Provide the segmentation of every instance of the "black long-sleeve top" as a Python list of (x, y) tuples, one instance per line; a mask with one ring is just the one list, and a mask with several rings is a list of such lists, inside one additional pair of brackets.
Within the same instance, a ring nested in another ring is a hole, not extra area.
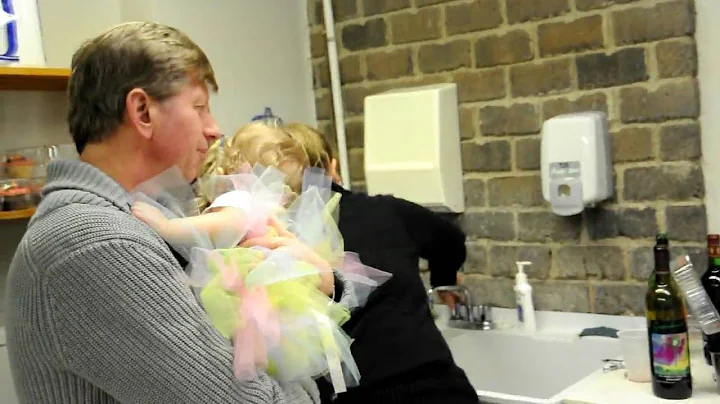
[(357, 253), (364, 264), (393, 274), (392, 278), (370, 295), (367, 304), (353, 313), (350, 319), (343, 327), (354, 340), (351, 348), (361, 374), (361, 386), (386, 385), (399, 376), (438, 366), (455, 366), (448, 346), (435, 324), (429, 308), (427, 293), (419, 274), (419, 257), (428, 260), (432, 287), (456, 284), (456, 275), (466, 258), (465, 233), (452, 222), (414, 203), (390, 196), (372, 196), (348, 191), (334, 183), (333, 191), (341, 193), (339, 220), (339, 227), (345, 242), (345, 250)]

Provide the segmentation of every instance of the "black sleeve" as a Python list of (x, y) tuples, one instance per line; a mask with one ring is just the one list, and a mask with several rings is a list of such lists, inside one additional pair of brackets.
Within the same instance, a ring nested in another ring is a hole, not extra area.
[(443, 217), (422, 206), (400, 198), (392, 198), (396, 215), (401, 219), (410, 236), (415, 240), (420, 250), (420, 256), (428, 261), (428, 265), (430, 272), (430, 282), (433, 287), (451, 285), (456, 284), (456, 275), (466, 258), (467, 252), (465, 243), (466, 235), (459, 227)]

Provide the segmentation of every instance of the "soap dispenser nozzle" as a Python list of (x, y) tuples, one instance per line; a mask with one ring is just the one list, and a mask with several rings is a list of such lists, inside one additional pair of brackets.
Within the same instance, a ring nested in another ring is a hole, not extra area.
[(523, 279), (526, 279), (526, 274), (524, 270), (524, 267), (532, 264), (532, 262), (528, 261), (518, 261), (516, 262), (517, 268), (517, 276)]

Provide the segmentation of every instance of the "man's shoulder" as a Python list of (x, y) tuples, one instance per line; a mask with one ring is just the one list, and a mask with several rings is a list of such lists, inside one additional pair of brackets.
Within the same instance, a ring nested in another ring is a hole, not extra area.
[(34, 256), (42, 255), (52, 262), (62, 259), (66, 255), (77, 250), (89, 249), (107, 242), (150, 245), (162, 245), (161, 239), (150, 228), (130, 214), (114, 207), (78, 204), (70, 204), (41, 215), (32, 221), (26, 232), (24, 249)]

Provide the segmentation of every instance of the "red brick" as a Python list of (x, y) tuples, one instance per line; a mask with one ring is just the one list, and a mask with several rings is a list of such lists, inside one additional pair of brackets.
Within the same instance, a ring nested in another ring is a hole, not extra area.
[(508, 207), (513, 206), (531, 207), (536, 206), (542, 206), (545, 202), (543, 198), (540, 177), (539, 175), (532, 175), (528, 176), (518, 176), (493, 178), (487, 181), (489, 206), (497, 207), (502, 206)]
[(646, 127), (627, 127), (611, 134), (612, 159), (614, 163), (621, 162), (644, 161), (653, 159), (654, 151), (652, 133), (651, 129)]
[(475, 114), (477, 108), (466, 107), (461, 107), (459, 113), (459, 127), (460, 131), (461, 139), (471, 139), (476, 136), (477, 120)]
[(675, 2), (661, 3), (649, 8), (645, 7), (639, 7), (612, 12), (612, 23), (615, 39), (617, 45), (630, 44), (653, 41), (666, 38), (690, 35), (694, 33), (695, 27), (695, 17), (692, 1), (680, 0)]
[(470, 3), (463, 3), (448, 5), (445, 10), (445, 22), (446, 30), (449, 35), (484, 30), (494, 28), (500, 26), (503, 20), (500, 8), (499, 0), (477, 0)]
[(424, 73), (433, 73), (443, 71), (455, 70), (461, 67), (471, 67), (470, 43), (466, 40), (457, 40), (443, 44), (431, 44), (420, 47), (418, 55), (419, 65), (420, 71)]
[(650, 90), (640, 87), (623, 88), (620, 93), (621, 107), (622, 122), (659, 122), (671, 119), (688, 118), (697, 118), (699, 114), (699, 95), (696, 80), (689, 79), (683, 81), (664, 84), (654, 90)]
[(366, 55), (367, 71), (368, 80), (382, 80), (396, 78), (413, 74), (412, 55), (410, 49), (397, 49), (399, 50), (377, 52)]
[(332, 98), (329, 91), (325, 91), (321, 94), (316, 96), (316, 114), (318, 119), (330, 119), (333, 114)]
[(346, 137), (347, 147), (351, 149), (354, 148), (360, 148), (364, 146), (364, 122), (361, 120), (348, 120), (345, 124)]
[(576, 0), (576, 8), (581, 11), (586, 11), (610, 6), (614, 4), (625, 4), (640, 1), (638, 0)]
[(657, 44), (655, 48), (659, 77), (664, 78), (687, 76), (695, 76), (697, 73), (697, 56), (695, 43), (691, 40), (667, 40)]
[(507, 4), (508, 23), (513, 24), (527, 21), (540, 20), (553, 16), (561, 15), (570, 11), (568, 0), (506, 0)]
[(327, 45), (325, 33), (324, 31), (318, 31), (311, 33), (310, 40), (311, 56), (314, 58), (322, 57), (327, 55)]
[(366, 16), (375, 15), (410, 7), (410, 0), (363, 0), (363, 10)]
[(456, 0), (415, 0), (415, 3), (417, 7), (421, 7), (443, 3), (452, 2)]
[(696, 160), (701, 157), (701, 146), (700, 125), (696, 123), (682, 124), (670, 125), (662, 127), (660, 131), (660, 157), (663, 161)]
[(489, 70), (478, 70), (458, 72), (454, 74), (454, 80), (457, 84), (458, 88), (458, 97), (460, 102), (466, 102), (483, 101), (504, 98), (506, 94), (504, 72), (502, 68), (496, 68)]
[(348, 153), (348, 162), (351, 180), (354, 181), (361, 181), (365, 179), (364, 162), (364, 149), (351, 149)]
[(540, 151), (541, 143), (539, 138), (525, 138), (516, 140), (515, 155), (515, 160), (516, 168), (520, 170), (536, 170), (540, 169), (540, 163), (541, 153)]
[(476, 67), (486, 67), (510, 64), (531, 60), (534, 56), (531, 47), (531, 40), (529, 34), (523, 30), (516, 30), (500, 35), (496, 35), (480, 38), (475, 43)]
[(540, 131), (540, 125), (539, 114), (536, 107), (532, 104), (526, 103), (520, 103), (508, 107), (500, 106), (487, 106), (480, 109), (479, 114), (480, 127), (482, 136), (502, 135), (523, 134), (536, 133)]
[(345, 112), (349, 115), (361, 115), (364, 110), (364, 99), (366, 96), (371, 94), (371, 90), (367, 87), (363, 86), (354, 86), (350, 87), (343, 87), (343, 99), (345, 106)]
[(314, 78), (315, 84), (315, 88), (325, 88), (330, 87), (330, 74), (327, 60), (324, 59), (320, 61), (313, 63)]
[(543, 120), (547, 120), (558, 115), (577, 112), (594, 111), (608, 112), (606, 96), (602, 93), (594, 93), (592, 94), (586, 94), (574, 99), (564, 98), (557, 98), (548, 100), (543, 103)]
[(381, 18), (376, 18), (362, 23), (354, 24), (350, 24), (343, 27), (340, 33), (341, 40), (344, 48), (350, 51), (355, 51), (362, 50), (384, 46), (388, 44), (386, 33), (387, 29), (385, 20)]
[(461, 146), (463, 171), (495, 172), (498, 171), (510, 171), (511, 167), (511, 150), (510, 143), (504, 140), (486, 142), (481, 144), (473, 142), (464, 142)]
[(360, 56), (356, 55), (350, 55), (340, 59), (339, 66), (341, 81), (342, 84), (361, 82), (364, 78), (362, 72), (360, 62)]
[(644, 81), (648, 80), (648, 74), (645, 61), (645, 52), (643, 48), (625, 48), (610, 54), (600, 53), (588, 54), (577, 57), (576, 62), (578, 77), (578, 85), (580, 89), (588, 89), (608, 87)]
[(439, 38), (441, 36), (440, 11), (438, 8), (428, 8), (413, 12), (404, 12), (399, 14), (391, 15), (390, 20), (392, 39), (393, 43), (399, 44)]
[(572, 85), (570, 59), (562, 59), (560, 60), (551, 60), (538, 63), (534, 63), (511, 66), (510, 71), (511, 93), (513, 97), (519, 97), (545, 94), (570, 89)]
[(604, 43), (604, 39), (602, 29), (602, 17), (599, 15), (594, 15), (569, 22), (561, 22), (541, 24), (538, 29), (540, 55), (544, 56), (592, 49), (601, 48)]

